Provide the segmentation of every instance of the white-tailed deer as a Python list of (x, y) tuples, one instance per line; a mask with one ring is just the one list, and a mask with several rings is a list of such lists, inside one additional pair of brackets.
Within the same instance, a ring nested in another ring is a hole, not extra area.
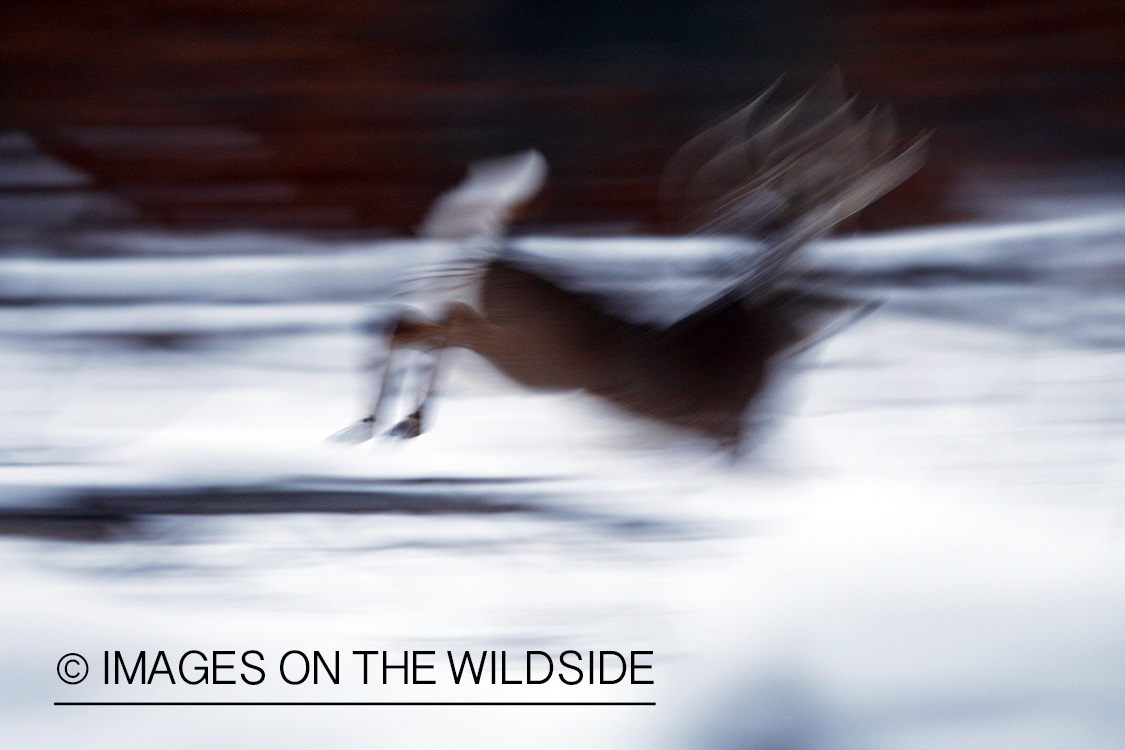
[(895, 124), (888, 110), (879, 108), (857, 118), (837, 75), (830, 75), (796, 100), (769, 112), (767, 106), (776, 84), (738, 112), (700, 133), (671, 159), (662, 182), (663, 197), (679, 203), (699, 233), (738, 235), (754, 241), (697, 307), (673, 322), (629, 320), (611, 295), (574, 289), (502, 242), (508, 218), (540, 190), (547, 168), (537, 151), (473, 166), (463, 184), (439, 199), (424, 222), (423, 235), (461, 240), (462, 257), (434, 275), (455, 278), (472, 293), (470, 301), (448, 301), (436, 320), (411, 312), (398, 316), (388, 331), (388, 354), (371, 414), (333, 437), (346, 443), (372, 438), (401, 386), (390, 361), (397, 349), (418, 348), (431, 353), (429, 370), (414, 378), (418, 391), (412, 410), (386, 433), (403, 439), (421, 434), (434, 393), (442, 351), (459, 346), (478, 352), (512, 380), (534, 389), (586, 391), (636, 413), (711, 436), (728, 445), (737, 444), (743, 432), (744, 414), (764, 386), (776, 358), (810, 335), (808, 313), (856, 306), (853, 302), (803, 286), (794, 268), (799, 249), (902, 182), (922, 165), (924, 137), (904, 147), (897, 145)]

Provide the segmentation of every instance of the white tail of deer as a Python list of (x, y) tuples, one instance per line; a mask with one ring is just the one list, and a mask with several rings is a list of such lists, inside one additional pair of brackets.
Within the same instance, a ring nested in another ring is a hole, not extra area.
[[(422, 224), (424, 236), (457, 239), (459, 252), (436, 269), (427, 269), (420, 277), (437, 286), (451, 278), (469, 297), (448, 295), (443, 310), (433, 320), (407, 310), (387, 330), (387, 353), (370, 414), (332, 437), (340, 442), (361, 442), (372, 437), (380, 425), (393, 423), (386, 435), (406, 439), (422, 433), (438, 380), (442, 352), (454, 347), (473, 349), (515, 382), (540, 390), (584, 390), (630, 411), (737, 445), (744, 431), (743, 416), (766, 383), (775, 359), (811, 334), (807, 320), (816, 313), (854, 306), (855, 302), (802, 287), (795, 269), (801, 248), (901, 183), (922, 165), (925, 136), (900, 147), (891, 111), (880, 107), (858, 118), (837, 74), (830, 75), (793, 102), (770, 109), (776, 84), (738, 112), (714, 125), (686, 144), (670, 161), (661, 184), (663, 200), (676, 205), (698, 233), (736, 235), (757, 241), (697, 308), (670, 323), (626, 320), (606, 295), (568, 289), (502, 242), (508, 220), (540, 190), (546, 175), (546, 160), (536, 151), (472, 165), (464, 183), (439, 198)], [(413, 377), (417, 392), (407, 414), (396, 422), (390, 414), (402, 383), (394, 365), (395, 353), (410, 347), (429, 354), (429, 366)]]

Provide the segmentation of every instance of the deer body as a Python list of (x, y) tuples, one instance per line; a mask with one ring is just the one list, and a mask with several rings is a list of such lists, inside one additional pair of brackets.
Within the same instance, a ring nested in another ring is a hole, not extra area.
[[(584, 390), (632, 412), (716, 438), (723, 444), (738, 444), (745, 414), (766, 384), (779, 356), (813, 332), (806, 326), (809, 310), (836, 312), (851, 301), (803, 289), (791, 267), (799, 249), (910, 176), (921, 165), (923, 138), (904, 148), (896, 147), (894, 122), (885, 108), (856, 119), (837, 77), (830, 76), (794, 102), (765, 118), (758, 115), (772, 88), (742, 110), (694, 138), (669, 163), (663, 186), (680, 194), (705, 232), (753, 237), (758, 249), (732, 266), (730, 279), (717, 280), (710, 300), (671, 323), (626, 320), (606, 295), (574, 290), (504, 249), (501, 234), (513, 211), (540, 190), (546, 163), (536, 152), (471, 166), (465, 183), (439, 198), (424, 224), (427, 236), (463, 239), (467, 257), (449, 267), (476, 289), (475, 303), (449, 302), (439, 320), (404, 315), (393, 324), (388, 351), (409, 347), (432, 351), (431, 369), (415, 409), (387, 434), (410, 438), (422, 432), (426, 409), (435, 391), (441, 353), (452, 346), (473, 349), (516, 383), (539, 390)], [(399, 380), (384, 374), (371, 415), (335, 436), (346, 443), (369, 439)]]
[(744, 412), (766, 381), (767, 368), (778, 354), (803, 337), (783, 314), (783, 308), (796, 302), (798, 294), (782, 291), (757, 304), (748, 304), (736, 294), (727, 294), (669, 327), (633, 323), (605, 311), (597, 294), (573, 292), (512, 261), (497, 259), (485, 266), (480, 283), (480, 311), (463, 303), (454, 303), (440, 322), (401, 322), (392, 337), (392, 347), (462, 347), (479, 353), (512, 380), (531, 389), (563, 391), (584, 390), (632, 412), (712, 436), (725, 443), (739, 438)]

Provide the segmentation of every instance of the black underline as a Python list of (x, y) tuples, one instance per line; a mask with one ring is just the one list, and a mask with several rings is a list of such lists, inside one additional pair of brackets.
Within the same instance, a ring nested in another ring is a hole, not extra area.
[(655, 706), (656, 702), (596, 701), (563, 701), (551, 702), (517, 701), (385, 701), (374, 702), (352, 701), (159, 701), (57, 701), (52, 705), (59, 706)]

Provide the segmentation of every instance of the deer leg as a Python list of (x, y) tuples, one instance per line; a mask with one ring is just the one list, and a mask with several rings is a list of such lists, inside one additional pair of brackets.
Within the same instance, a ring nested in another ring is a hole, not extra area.
[[(415, 368), (416, 376), (413, 380), (418, 394), (415, 409), (386, 432), (386, 436), (407, 439), (416, 437), (424, 431), (426, 414), (434, 401), (440, 380), (443, 358), (456, 330), (478, 328), (481, 318), (476, 312), (464, 305), (452, 305), (441, 321), (437, 323), (419, 318), (417, 314), (405, 313), (396, 318), (392, 328), (386, 356), (382, 361), (383, 376), (375, 397), (370, 414), (330, 438), (336, 442), (353, 443), (363, 442), (374, 436), (375, 428), (387, 406), (398, 398), (403, 385), (405, 367), (401, 366), (401, 354), (396, 356), (397, 350), (408, 348), (419, 349), (429, 354), (429, 364), (423, 368)], [(379, 369), (377, 362), (371, 370)]]
[[(417, 380), (419, 398), (415, 409), (388, 431), (388, 436), (407, 439), (419, 436), (425, 428), (425, 416), (435, 396), (441, 371), (441, 365), (448, 341), (449, 322), (448, 317), (440, 323), (427, 326), (422, 333), (424, 342), (430, 351), (430, 364), (424, 371), (420, 371)], [(418, 331), (411, 333), (411, 341), (418, 341)]]
[(373, 389), (374, 395), (371, 408), (368, 414), (347, 427), (330, 436), (329, 441), (346, 444), (357, 444), (373, 439), (378, 418), (388, 400), (392, 400), (397, 395), (401, 382), (397, 359), (393, 350), (389, 350), (380, 358), (375, 358), (365, 369), (370, 373), (373, 383), (379, 383)]
[(429, 366), (416, 366), (414, 384), (417, 395), (416, 407), (404, 418), (393, 426), (386, 434), (391, 437), (407, 439), (419, 436), (423, 431), (425, 424), (425, 415), (435, 394), (440, 373), (442, 355), (446, 346), (448, 326), (447, 322), (436, 323), (415, 321), (409, 322), (400, 322), (392, 339), (392, 348), (409, 347), (424, 349), (429, 355)]
[(418, 379), (420, 396), (416, 408), (388, 432), (389, 436), (404, 438), (418, 437), (426, 428), (426, 414), (432, 407), (440, 381), (443, 362), (450, 347), (461, 346), (477, 349), (484, 337), (485, 319), (471, 307), (462, 303), (451, 303), (439, 323), (413, 324), (395, 336), (405, 345), (423, 345), (431, 354), (432, 358), (428, 371)]
[(366, 416), (331, 436), (329, 441), (347, 444), (356, 444), (364, 442), (374, 437), (375, 429), (384, 411), (397, 400), (402, 388), (404, 377), (404, 368), (400, 355), (395, 351), (404, 345), (398, 333), (408, 327), (404, 314), (394, 318), (389, 328), (389, 339), (381, 356), (374, 356), (366, 369), (371, 374), (373, 398), (370, 411)]
[(425, 423), (425, 416), (435, 395), (442, 359), (445, 350), (443, 346), (432, 352), (432, 359), (429, 365), (419, 375), (418, 382), (420, 395), (416, 408), (387, 432), (388, 436), (407, 439), (419, 436), (424, 431)]

